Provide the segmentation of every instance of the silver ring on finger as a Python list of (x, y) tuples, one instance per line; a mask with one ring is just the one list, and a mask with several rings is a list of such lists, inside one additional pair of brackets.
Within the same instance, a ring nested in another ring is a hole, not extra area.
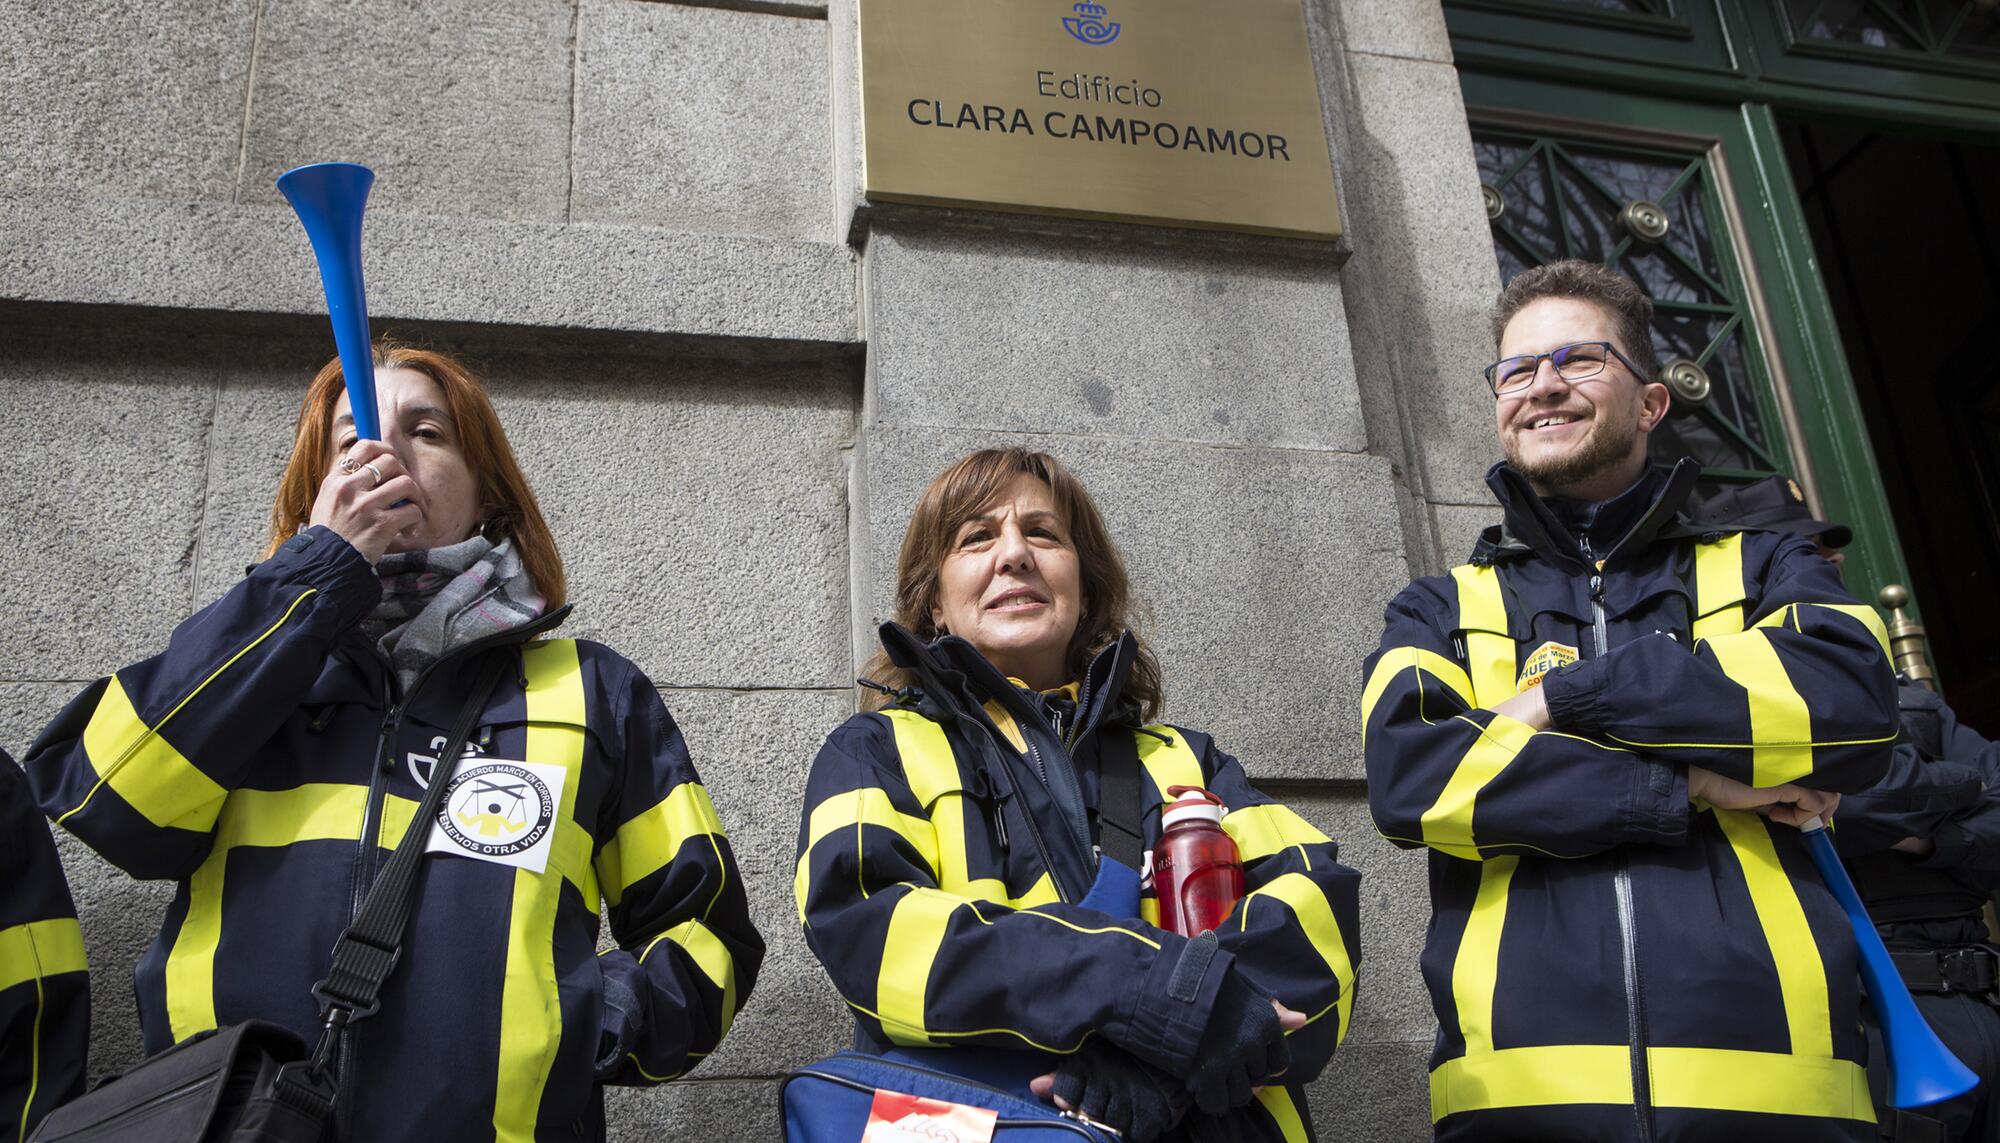
[(373, 478), (374, 483), (371, 488), (379, 488), (383, 481), (383, 475), (377, 466), (372, 462), (362, 463), (361, 467), (367, 469)]
[(341, 457), (338, 464), (339, 470), (346, 475), (351, 475), (358, 471), (360, 467), (351, 455)]

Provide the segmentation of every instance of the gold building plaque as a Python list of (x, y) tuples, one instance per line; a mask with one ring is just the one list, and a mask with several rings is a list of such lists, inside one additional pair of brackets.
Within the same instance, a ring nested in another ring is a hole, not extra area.
[(864, 187), (871, 200), (966, 206), (1327, 239), (1339, 237), (1340, 222), (1321, 104), (1300, 0), (858, 0), (864, 131)]

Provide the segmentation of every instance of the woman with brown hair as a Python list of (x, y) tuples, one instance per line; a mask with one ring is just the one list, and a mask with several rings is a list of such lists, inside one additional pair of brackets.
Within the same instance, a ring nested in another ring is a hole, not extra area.
[[(1311, 1137), (1299, 1088), (1325, 1066), (1351, 1016), (1359, 874), (1336, 863), (1336, 846), (1300, 817), (1256, 792), (1237, 763), (1200, 732), (1158, 722), (1162, 677), (1151, 653), (1131, 631), (1124, 565), (1088, 492), (1055, 457), (1017, 448), (971, 453), (935, 479), (918, 502), (900, 553), (896, 614), (865, 674), (878, 693), (825, 743), (810, 775), (795, 888), (810, 944), (855, 1015), (857, 1047), (1043, 1098), (1138, 1139), (1302, 1141)], [(1203, 786), (1227, 803), (1223, 823), (1245, 863), (1247, 894), (1218, 928), (1192, 940), (1157, 928), (1158, 904), (1108, 853), (1121, 830), (1150, 851), (1171, 786)], [(1132, 789), (1130, 809), (1111, 791)]]
[[(135, 877), (176, 879), (179, 888), (160, 932), (135, 972), (141, 1021), (149, 1052), (246, 1018), (276, 1022), (313, 1041), (332, 1010), (316, 1003), (314, 984), (431, 782), (451, 782), (428, 841), (411, 918), (375, 1014), (359, 1013), (340, 1032), (332, 1138), (362, 1140), (602, 1138), (601, 1083), (650, 1084), (683, 1075), (716, 1045), (752, 985), (763, 953), (724, 831), (657, 690), (633, 664), (600, 644), (548, 637), (569, 611), (561, 558), (484, 389), (461, 365), (442, 354), (386, 343), (375, 350), (382, 440), (358, 440), (337, 360), (316, 375), (298, 415), (294, 449), (277, 493), (267, 558), (219, 600), (178, 626), (165, 650), (92, 685), (46, 729), (24, 763), (45, 812)], [(442, 775), (435, 761), (454, 727), (474, 727), (459, 765)], [(600, 902), (607, 902), (617, 949), (596, 956)]]

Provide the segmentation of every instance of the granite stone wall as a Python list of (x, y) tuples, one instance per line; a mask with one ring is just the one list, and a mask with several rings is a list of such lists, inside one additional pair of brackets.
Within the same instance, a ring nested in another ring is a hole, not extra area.
[[(1098, 495), (1125, 550), (1168, 681), (1169, 717), (1210, 730), (1269, 787), (1339, 839), (1365, 881), (1361, 991), (1349, 1041), (1312, 1094), (1322, 1139), (1424, 1139), (1431, 1018), (1415, 973), (1426, 908), (1422, 859), (1378, 838), (1366, 813), (1358, 727), (1359, 663), (1378, 635), (1382, 603), (1411, 576), (1451, 563), (1484, 519), (1490, 408), (1475, 374), (1489, 353), (1482, 313), (1497, 287), (1458, 86), (1436, 0), (1307, 0), (1348, 237), (1326, 244), (873, 204), (862, 192), (853, 0), (211, 0), (0, 0), (0, 481), (0, 608), (15, 632), (0, 648), (0, 746), (19, 755), (45, 720), (89, 681), (149, 651), (255, 558), (303, 383), (331, 354), (316, 275), (274, 174), (300, 162), (351, 158), (379, 172), (364, 238), (375, 329), (450, 347), (479, 363), (567, 556), (577, 612), (566, 632), (609, 641), (644, 667), (680, 720), (742, 859), (771, 957), (727, 1045), (687, 1081), (609, 1097), (614, 1138), (776, 1139), (776, 1078), (846, 1040), (846, 1015), (802, 943), (790, 895), (798, 791), (819, 739), (852, 709), (851, 677), (890, 607), (895, 552), (913, 496), (952, 457), (995, 441), (1049, 448), (1075, 467)], [(130, 969), (165, 909), (168, 886), (134, 883), (63, 837), (93, 965), (100, 1072), (137, 1058)]]

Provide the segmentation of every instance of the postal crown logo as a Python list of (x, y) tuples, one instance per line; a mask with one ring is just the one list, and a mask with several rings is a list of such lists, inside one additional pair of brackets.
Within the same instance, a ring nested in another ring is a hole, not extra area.
[(1110, 43), (1118, 38), (1122, 27), (1119, 23), (1106, 20), (1108, 9), (1102, 5), (1085, 0), (1072, 6), (1076, 15), (1063, 17), (1062, 22), (1065, 28), (1074, 39), (1089, 45), (1101, 45)]
[(556, 809), (549, 787), (533, 772), (519, 765), (499, 762), (465, 768), (453, 778), (437, 822), (454, 844), (474, 853), (490, 857), (508, 856), (532, 849), (549, 831)]

